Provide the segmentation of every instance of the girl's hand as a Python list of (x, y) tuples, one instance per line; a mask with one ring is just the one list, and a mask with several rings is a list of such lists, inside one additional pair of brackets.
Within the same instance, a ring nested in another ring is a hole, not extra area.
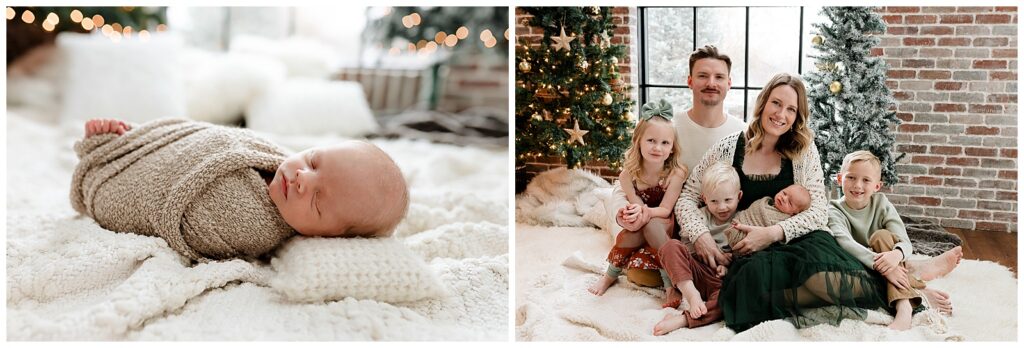
[(763, 250), (773, 243), (782, 239), (783, 232), (780, 226), (776, 225), (765, 227), (753, 226), (736, 223), (732, 226), (747, 235), (736, 244), (733, 251), (741, 255), (747, 255), (757, 251)]
[(85, 136), (88, 137), (96, 135), (111, 133), (115, 133), (119, 135), (123, 135), (127, 131), (131, 129), (129, 125), (121, 121), (112, 119), (91, 119), (85, 123)]
[(898, 267), (899, 267), (899, 263), (903, 257), (901, 250), (892, 250), (885, 252), (879, 253), (874, 256), (874, 261), (873, 268), (880, 273), (885, 274)]

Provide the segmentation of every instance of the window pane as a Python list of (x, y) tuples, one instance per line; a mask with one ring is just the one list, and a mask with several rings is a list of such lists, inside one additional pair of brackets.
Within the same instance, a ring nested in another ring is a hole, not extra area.
[(674, 114), (687, 110), (691, 107), (692, 99), (692, 91), (687, 88), (655, 88), (653, 87), (648, 89), (648, 97), (647, 101), (656, 101), (660, 99), (664, 99), (672, 105)]
[(688, 72), (688, 59), (693, 50), (693, 8), (653, 8), (647, 9), (645, 21), (647, 57), (647, 83), (658, 84), (685, 85)]
[(729, 56), (732, 63), (731, 73), (733, 86), (740, 87), (745, 86), (744, 58), (745, 42), (745, 8), (697, 8), (697, 48), (709, 44), (716, 46), (720, 52)]
[(773, 7), (771, 8), (750, 8), (749, 76), (748, 85), (752, 87), (760, 87), (769, 81), (772, 76), (784, 72), (797, 75), (800, 44), (799, 40), (800, 28), (800, 18), (799, 8), (789, 7)]
[(814, 47), (811, 41), (813, 37), (816, 33), (816, 29), (812, 25), (812, 23), (822, 23), (828, 19), (821, 14), (822, 7), (816, 6), (804, 6), (804, 41), (802, 42), (804, 55), (802, 65), (803, 73), (806, 74), (811, 71), (816, 71), (817, 69), (814, 64), (816, 60), (813, 56), (822, 53)]
[(756, 106), (756, 100), (761, 91), (760, 89), (753, 89), (748, 91), (747, 98), (747, 114), (745, 120), (749, 121), (753, 119), (754, 110)]
[(725, 101), (725, 110), (727, 114), (742, 120), (746, 120), (744, 110), (744, 91), (742, 90), (732, 89), (727, 93)]

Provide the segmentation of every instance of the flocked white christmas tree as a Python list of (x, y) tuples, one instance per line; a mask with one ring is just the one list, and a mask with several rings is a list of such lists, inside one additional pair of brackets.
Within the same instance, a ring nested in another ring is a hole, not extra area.
[(820, 54), (815, 55), (817, 71), (806, 74), (811, 117), (809, 125), (815, 132), (815, 142), (819, 150), (823, 169), (827, 178), (835, 178), (845, 155), (858, 150), (869, 150), (882, 161), (882, 180), (887, 186), (899, 182), (894, 164), (904, 156), (893, 154), (894, 137), (893, 128), (901, 122), (896, 116), (892, 94), (885, 84), (888, 67), (883, 58), (871, 56), (871, 49), (881, 41), (876, 35), (885, 32), (886, 28), (880, 17), (869, 7), (824, 7), (822, 13), (828, 20), (823, 23), (813, 24), (816, 34), (812, 36), (812, 42)]

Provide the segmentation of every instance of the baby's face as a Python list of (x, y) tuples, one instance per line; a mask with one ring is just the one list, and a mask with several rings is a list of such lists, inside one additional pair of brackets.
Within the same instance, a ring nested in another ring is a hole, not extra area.
[[(381, 212), (390, 212), (397, 200), (391, 199), (393, 183), (386, 180), (402, 180), (399, 170), (384, 153), (371, 144), (357, 141), (351, 141), (339, 144), (309, 149), (290, 156), (281, 164), (268, 187), (271, 199), (286, 222), (300, 234), (314, 236), (349, 236), (349, 230), (381, 216)], [(405, 188), (403, 181), (400, 188)]]
[(736, 212), (739, 201), (741, 197), (741, 192), (739, 188), (734, 185), (723, 184), (708, 192), (703, 194), (704, 201), (717, 224), (720, 224), (730, 220)]
[(774, 206), (780, 211), (789, 215), (794, 215), (809, 208), (811, 199), (808, 190), (802, 186), (798, 185), (790, 185), (774, 196)]

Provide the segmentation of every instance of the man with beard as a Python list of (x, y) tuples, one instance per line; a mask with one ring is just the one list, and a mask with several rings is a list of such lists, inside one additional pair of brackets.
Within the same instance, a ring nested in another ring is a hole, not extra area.
[[(721, 54), (715, 46), (707, 45), (696, 50), (689, 58), (689, 75), (686, 82), (692, 91), (693, 102), (690, 109), (675, 114), (673, 121), (681, 147), (680, 159), (688, 170), (694, 168), (703, 157), (706, 150), (725, 136), (732, 134), (747, 128), (742, 119), (726, 114), (724, 106), (724, 101), (731, 86), (731, 60), (726, 54)], [(619, 185), (614, 185), (612, 209), (616, 212), (616, 222), (626, 230), (635, 231), (648, 224), (651, 217), (627, 211), (623, 211), (628, 203)], [(648, 286), (657, 286), (660, 277), (657, 272), (628, 269), (626, 273), (628, 278), (635, 283)], [(722, 252), (715, 255), (700, 255), (713, 266), (730, 262)]]

